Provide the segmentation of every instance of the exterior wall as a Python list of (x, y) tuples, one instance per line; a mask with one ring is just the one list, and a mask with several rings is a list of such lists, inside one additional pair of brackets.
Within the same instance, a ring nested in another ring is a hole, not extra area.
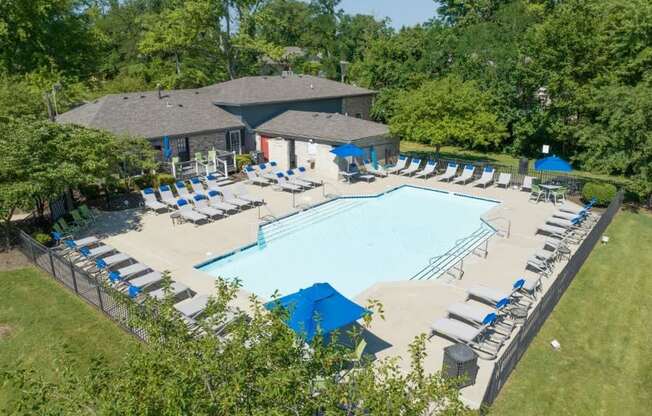
[(348, 97), (342, 98), (342, 113), (347, 114), (352, 117), (358, 117), (366, 120), (370, 120), (370, 113), (373, 102), (373, 95), (365, 95), (367, 96)]
[[(227, 131), (219, 131), (217, 132), (200, 134), (198, 135), (176, 136), (170, 136), (170, 140), (172, 149), (172, 156), (174, 157), (178, 156), (177, 148), (174, 145), (174, 141), (178, 138), (188, 137), (189, 151), (190, 159), (194, 158), (195, 153), (200, 152), (205, 153), (212, 149), (221, 150), (226, 150), (227, 148), (226, 141)], [(159, 156), (162, 160), (162, 138), (158, 138), (149, 140), (154, 148), (160, 150)]]
[(307, 101), (300, 101), (239, 107), (229, 106), (220, 106), (225, 110), (239, 117), (243, 123), (247, 124), (250, 128), (255, 128), (261, 124), (289, 110), (334, 113), (340, 113), (342, 110), (342, 100), (337, 98), (331, 99)]
[(270, 160), (276, 161), (278, 168), (284, 171), (290, 169), (290, 162), (289, 141), (282, 138), (271, 138), (268, 140), (269, 152)]
[(295, 148), (296, 162), (297, 166), (305, 166), (309, 171), (326, 180), (335, 181), (338, 179), (338, 175), (339, 169), (336, 158), (331, 152), (333, 146), (327, 144), (315, 143), (316, 153), (312, 156), (309, 152), (309, 142), (303, 141), (295, 140)]

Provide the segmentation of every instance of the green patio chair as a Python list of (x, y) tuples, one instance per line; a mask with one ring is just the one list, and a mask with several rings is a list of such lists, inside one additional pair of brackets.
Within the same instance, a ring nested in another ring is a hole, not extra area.
[(87, 220), (93, 222), (97, 219), (97, 215), (93, 212), (93, 210), (89, 208), (86, 204), (83, 204), (78, 207), (79, 212), (82, 216), (83, 217)]
[(56, 223), (54, 223), (52, 227), (53, 231), (63, 236), (69, 236), (70, 234), (65, 231), (59, 224), (57, 221)]
[(61, 229), (61, 231), (65, 234), (73, 234), (79, 231), (79, 227), (74, 225), (69, 224), (63, 217), (62, 217), (58, 219), (57, 223)]
[(555, 204), (559, 202), (560, 201), (565, 202), (565, 196), (568, 191), (567, 187), (563, 186), (551, 192), (551, 195)]
[(545, 198), (546, 192), (537, 184), (532, 183), (531, 187), (531, 191), (529, 199), (534, 201), (538, 203), (539, 202), (541, 198)]
[(75, 210), (70, 211), (70, 213), (73, 218), (74, 223), (80, 228), (86, 227), (90, 222), (83, 217), (77, 209), (73, 209)]

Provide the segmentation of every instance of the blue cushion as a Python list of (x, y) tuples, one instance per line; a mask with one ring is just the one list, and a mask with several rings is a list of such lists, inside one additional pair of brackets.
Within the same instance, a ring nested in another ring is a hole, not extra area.
[(245, 170), (250, 172), (254, 170), (250, 165), (246, 165), (248, 166), (245, 166)]
[(96, 263), (97, 268), (101, 270), (107, 268), (108, 266), (104, 260), (102, 259), (98, 259), (97, 258)]
[(211, 174), (210, 174), (205, 177), (209, 180), (214, 180), (218, 178), (216, 177)]
[(211, 198), (212, 197), (220, 194), (215, 190), (210, 190), (208, 194)]
[(270, 165), (274, 167), (278, 165), (277, 164), (275, 161), (271, 161), (270, 164)]
[(291, 170), (289, 170), (286, 172), (288, 176), (290, 176), (294, 175), (293, 171)]
[(449, 167), (457, 167), (457, 164), (453, 162), (449, 162)]
[(301, 172), (305, 172), (306, 171), (305, 167), (302, 166), (297, 169)]
[(167, 192), (165, 191), (170, 191), (170, 189), (169, 185), (162, 185), (159, 187), (160, 191)]
[(90, 254), (90, 250), (86, 247), (81, 247), (80, 250), (81, 254), (85, 256), (89, 256)]
[(264, 163), (260, 164), (259, 165), (260, 169), (265, 170), (266, 168), (266, 164)]
[(496, 303), (496, 307), (497, 309), (501, 309), (507, 306), (510, 302), (509, 298), (503, 298)]
[(200, 184), (201, 182), (201, 180), (200, 179), (195, 177), (196, 178), (191, 178), (190, 181), (191, 183), (196, 184)]
[(284, 176), (283, 173), (279, 172), (276, 174), (277, 177), (282, 178)]
[(522, 277), (521, 279), (516, 280), (513, 285), (514, 290), (515, 289), (519, 289), (523, 287), (525, 283), (525, 281)]
[(114, 283), (121, 280), (121, 276), (119, 272), (117, 271), (111, 271), (108, 276), (109, 280)]
[(489, 172), (493, 171), (493, 168), (490, 166), (486, 166), (484, 170), (485, 172)]
[(151, 188), (146, 188), (142, 191), (146, 194), (154, 194), (154, 190)]
[(483, 325), (489, 325), (493, 324), (496, 320), (497, 319), (497, 315), (494, 313), (490, 313), (486, 315), (482, 322)]
[(198, 195), (194, 195), (194, 197), (193, 197), (195, 201), (197, 201), (202, 200), (206, 198), (206, 196), (202, 194), (196, 194)]
[(185, 188), (186, 186), (185, 182), (183, 181), (177, 181), (176, 183), (176, 187), (179, 188)]
[(184, 199), (181, 199), (177, 200), (177, 205), (179, 206), (183, 206), (188, 204), (188, 202)]
[(130, 298), (135, 298), (141, 292), (141, 288), (139, 287), (130, 285), (128, 289), (128, 294)]

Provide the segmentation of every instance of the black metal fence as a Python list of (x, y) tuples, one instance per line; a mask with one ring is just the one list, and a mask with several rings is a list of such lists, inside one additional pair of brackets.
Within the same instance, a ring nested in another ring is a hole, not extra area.
[(538, 333), (541, 327), (556, 305), (584, 263), (595, 246), (601, 239), (603, 233), (621, 207), (624, 196), (624, 192), (621, 189), (589, 233), (579, 246), (577, 250), (529, 316), (523, 326), (516, 332), (515, 337), (503, 353), (497, 360), (488, 386), (483, 399), (483, 404), (490, 405), (495, 399), (514, 368), (527, 349), (530, 343)]
[(130, 325), (130, 309), (128, 305), (116, 298), (112, 292), (108, 290), (90, 273), (72, 262), (58, 250), (45, 247), (21, 230), (18, 237), (18, 247), (32, 262), (64, 286), (115, 321), (127, 331), (142, 340), (146, 340), (147, 335), (144, 330)]

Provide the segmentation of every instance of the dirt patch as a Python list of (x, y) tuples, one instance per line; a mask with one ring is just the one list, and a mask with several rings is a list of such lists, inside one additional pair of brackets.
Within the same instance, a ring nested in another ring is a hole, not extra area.
[(0, 252), (0, 271), (7, 271), (27, 267), (31, 265), (30, 261), (18, 250), (14, 249), (12, 250)]
[(0, 324), (0, 340), (2, 340), (8, 338), (10, 338), (9, 337), (13, 331), (12, 328), (8, 325), (4, 324)]

